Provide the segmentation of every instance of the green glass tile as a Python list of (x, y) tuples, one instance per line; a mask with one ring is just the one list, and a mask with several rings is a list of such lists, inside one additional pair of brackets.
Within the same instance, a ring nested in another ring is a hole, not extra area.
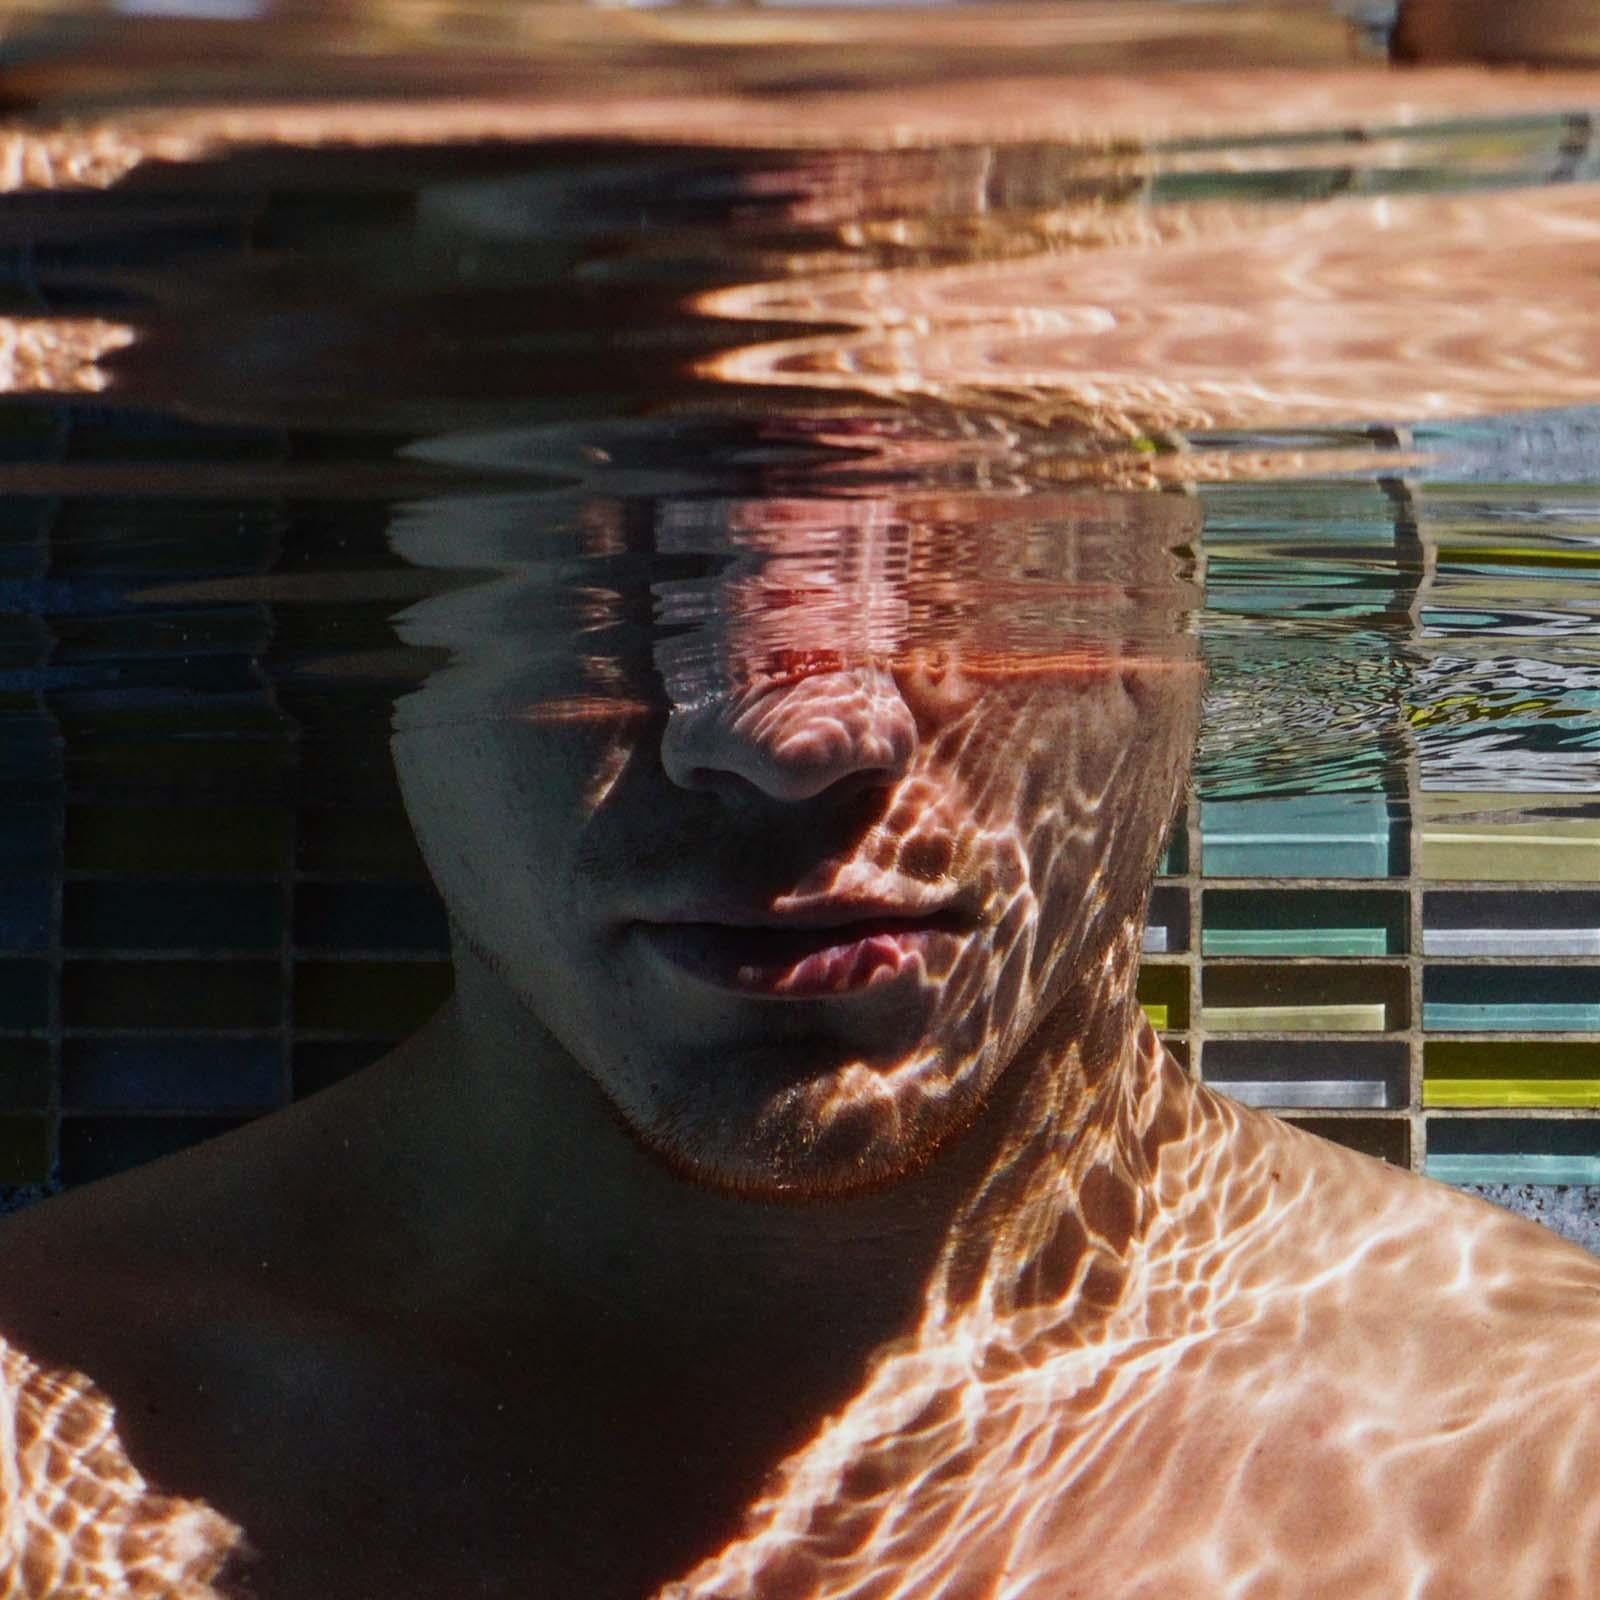
[(1207, 1028), (1219, 1031), (1262, 1032), (1275, 1031), (1348, 1031), (1381, 1032), (1387, 1027), (1386, 1009), (1382, 1003), (1323, 1003), (1296, 1005), (1220, 1006), (1207, 1004), (1204, 1015)]
[(1203, 951), (1207, 955), (1273, 956), (1379, 956), (1389, 953), (1389, 940), (1386, 930), (1379, 928), (1311, 928), (1297, 929), (1267, 928), (1255, 929), (1219, 928), (1208, 925), (1203, 929)]
[(1457, 1107), (1600, 1107), (1600, 1078), (1486, 1078), (1431, 1078), (1424, 1081), (1423, 1106), (1430, 1108)]
[(1464, 1184), (1521, 1183), (1550, 1184), (1600, 1184), (1600, 1119), (1579, 1115), (1561, 1119), (1524, 1117), (1453, 1117), (1447, 1114), (1428, 1116), (1427, 1174), (1443, 1181)]
[(1532, 1152), (1513, 1152), (1504, 1154), (1429, 1154), (1424, 1167), (1428, 1176), (1450, 1184), (1488, 1184), (1591, 1185), (1600, 1184), (1600, 1154), (1590, 1156)]
[(1429, 1040), (1424, 1047), (1423, 1106), (1430, 1108), (1450, 1107), (1543, 1106), (1578, 1108), (1600, 1106), (1600, 1039), (1593, 1041), (1504, 1040)]
[(1186, 826), (1180, 822), (1169, 836), (1157, 868), (1157, 876), (1180, 876), (1187, 872), (1189, 854)]
[(1141, 968), (1138, 979), (1137, 993), (1140, 1004), (1152, 1018), (1153, 1025), (1159, 1028), (1186, 1029), (1189, 1025), (1188, 972), (1186, 967), (1178, 965), (1147, 964)]
[(1424, 973), (1423, 1027), (1431, 1030), (1576, 1031), (1600, 1029), (1600, 966), (1549, 967), (1431, 965)]
[(1371, 1032), (1403, 1029), (1407, 1025), (1410, 975), (1399, 963), (1281, 963), (1264, 961), (1258, 964), (1232, 963), (1204, 967), (1202, 1024), (1211, 1031), (1272, 1032)]
[(1208, 886), (1203, 896), (1203, 950), (1206, 955), (1271, 956), (1379, 956), (1405, 953), (1409, 942), (1409, 905), (1406, 895), (1389, 890), (1338, 889), (1293, 887), (1227, 888)]
[(1419, 834), (1420, 871), (1429, 879), (1457, 880), (1600, 883), (1600, 817), (1548, 816), (1513, 821), (1499, 820), (1504, 811), (1527, 811), (1533, 802), (1530, 796), (1434, 792), (1421, 796)]
[(1579, 1031), (1600, 1029), (1600, 1002), (1578, 1003), (1506, 1003), (1424, 1002), (1423, 1026), (1432, 1031), (1477, 1031), (1493, 1029), (1511, 1031)]

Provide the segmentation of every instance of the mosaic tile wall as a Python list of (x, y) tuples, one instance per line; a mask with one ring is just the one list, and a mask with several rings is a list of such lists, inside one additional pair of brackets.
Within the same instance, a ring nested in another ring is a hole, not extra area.
[[(386, 511), (304, 503), (11, 496), (0, 513), (0, 729), (0, 1184), (22, 1199), (44, 1183), (78, 1184), (167, 1152), (320, 1088), (376, 1057), (419, 1024), (449, 991), (444, 926), (392, 788), (383, 737), (394, 684), (378, 668), (332, 681), (306, 668), (329, 657), (392, 659), (393, 591), (330, 606), (279, 603), (334, 571), (397, 568), (383, 540)], [(1426, 658), (1395, 679), (1397, 741), (1353, 788), (1305, 797), (1195, 799), (1154, 893), (1142, 998), (1191, 1068), (1241, 1098), (1277, 1109), (1329, 1136), (1455, 1183), (1600, 1186), (1600, 819), (1579, 786), (1541, 796), (1465, 787), (1431, 741)], [(1481, 581), (1504, 586), (1505, 540), (1475, 548), (1447, 489), (1365, 488), (1367, 512), (1335, 528), (1314, 486), (1303, 492), (1301, 525), (1247, 527), (1247, 502), (1219, 490), (1208, 509), (1207, 585), (1221, 614), (1235, 592), (1263, 605), (1262, 550), (1271, 545), (1302, 587), (1317, 576), (1305, 541), (1323, 538), (1331, 572), (1365, 538), (1378, 585), (1342, 605), (1358, 635), (1363, 615), (1405, 613), (1419, 640)], [(93, 458), (93, 418), (76, 418), (73, 449)], [(196, 574), (245, 589), (196, 590)], [(1229, 562), (1250, 578), (1232, 590)]]
[[(1600, 1248), (1600, 1102), (1600, 709), (1592, 592), (1600, 572), (1600, 495), (1593, 487), (1385, 483), (1362, 489), (1324, 484), (1289, 493), (1284, 521), (1258, 524), (1260, 498), (1226, 488), (1209, 497), (1206, 548), (1210, 614), (1319, 617), (1308, 646), (1312, 697), (1345, 693), (1351, 663), (1381, 685), (1367, 700), (1388, 712), (1365, 738), (1340, 725), (1301, 728), (1287, 737), (1325, 741), (1344, 791), (1290, 798), (1217, 798), (1193, 802), (1154, 895), (1142, 998), (1200, 1075), (1228, 1092), (1384, 1158), (1516, 1204)], [(1246, 753), (1270, 773), (1275, 734), (1263, 733)], [(1257, 708), (1263, 723), (1297, 714), (1291, 703)], [(1274, 642), (1280, 666), (1294, 655), (1293, 629)], [(1227, 790), (1222, 764), (1202, 776)]]

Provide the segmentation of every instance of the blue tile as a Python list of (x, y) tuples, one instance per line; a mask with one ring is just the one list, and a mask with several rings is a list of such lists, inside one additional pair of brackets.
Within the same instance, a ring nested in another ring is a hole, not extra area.
[(56, 853), (56, 828), (57, 808), (47, 803), (8, 801), (0, 809), (0, 875), (35, 874), (54, 861)]
[(428, 886), (403, 884), (301, 884), (296, 891), (295, 920), (296, 945), (311, 949), (443, 952), (449, 949), (448, 924), (440, 902)]
[(185, 949), (210, 951), (276, 949), (281, 939), (283, 897), (275, 884), (202, 883), (191, 880), (148, 879), (69, 883), (65, 891), (63, 940), (68, 949)]
[(43, 949), (48, 945), (51, 902), (51, 886), (47, 881), (0, 878), (0, 950), (29, 951)]
[(121, 1038), (69, 1039), (62, 1048), (62, 1103), (68, 1109), (209, 1110), (274, 1107), (280, 1103), (282, 1078), (279, 1047), (273, 1039), (251, 1040), (131, 1037)]
[(1546, 1031), (1600, 1029), (1600, 972), (1593, 967), (1434, 966), (1425, 970), (1423, 980), (1423, 1027), (1434, 1030)]

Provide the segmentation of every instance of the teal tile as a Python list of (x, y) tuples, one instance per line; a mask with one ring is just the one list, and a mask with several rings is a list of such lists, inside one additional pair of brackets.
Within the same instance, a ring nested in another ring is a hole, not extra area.
[(1389, 874), (1390, 824), (1386, 800), (1381, 795), (1357, 794), (1205, 802), (1202, 807), (1203, 869), (1207, 877), (1324, 877), (1379, 878)]

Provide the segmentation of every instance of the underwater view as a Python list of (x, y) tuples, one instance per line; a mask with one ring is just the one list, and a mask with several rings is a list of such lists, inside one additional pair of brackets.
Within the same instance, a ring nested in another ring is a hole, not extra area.
[(0, 25), (0, 1597), (583, 1597), (587, 1600), (1600, 1600), (1600, 290), (1600, 9), (1583, 1), (715, 4), (387, 0), (8, 0)]

